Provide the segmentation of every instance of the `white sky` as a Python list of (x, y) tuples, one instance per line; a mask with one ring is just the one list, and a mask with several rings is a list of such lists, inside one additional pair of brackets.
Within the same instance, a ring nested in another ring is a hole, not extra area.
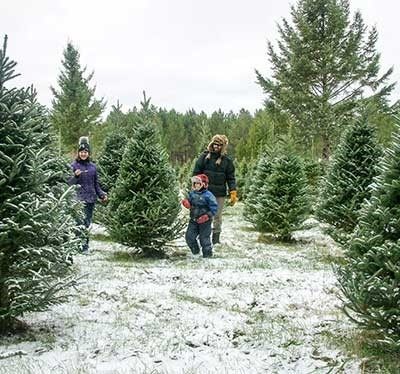
[[(290, 20), (289, 7), (295, 1), (275, 0), (116, 0), (112, 1), (96, 0), (15, 0), (11, 1), (1, 0), (0, 5), (0, 33), (1, 45), (4, 34), (9, 36), (8, 55), (18, 62), (17, 71), (23, 75), (14, 82), (19, 85), (33, 84), (38, 91), (40, 102), (50, 106), (52, 97), (49, 87), (55, 85), (61, 66), (62, 52), (69, 40), (80, 50), (82, 65), (95, 72), (93, 81), (97, 86), (96, 97), (104, 96), (108, 103), (108, 108), (119, 100), (125, 110), (139, 104), (144, 89), (154, 105), (183, 112), (191, 108), (209, 113), (220, 108), (225, 112), (232, 110), (236, 112), (243, 108), (253, 111), (261, 107), (264, 97), (261, 89), (255, 82), (255, 68), (267, 76), (269, 67), (267, 56), (267, 40), (275, 41), (277, 37), (277, 25), (283, 17)], [(367, 26), (377, 25), (379, 33), (378, 49), (381, 53), (382, 72), (390, 66), (396, 68), (392, 80), (399, 80), (400, 45), (396, 41), (400, 6), (399, 0), (351, 0), (352, 9), (360, 9)], [(397, 101), (400, 91), (398, 87), (392, 98)]]

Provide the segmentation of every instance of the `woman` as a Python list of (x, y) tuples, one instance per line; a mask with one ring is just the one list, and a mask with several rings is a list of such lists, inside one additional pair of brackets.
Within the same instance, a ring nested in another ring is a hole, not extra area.
[[(71, 166), (74, 175), (70, 178), (69, 182), (70, 186), (75, 184), (79, 186), (77, 190), (77, 199), (82, 202), (84, 206), (84, 218), (83, 222), (79, 222), (80, 226), (82, 224), (88, 229), (91, 224), (95, 205), (98, 196), (102, 202), (107, 202), (107, 194), (101, 189), (98, 180), (96, 165), (90, 161), (90, 148), (86, 138), (81, 138), (79, 143), (78, 154), (76, 159)], [(87, 254), (89, 247), (89, 237), (87, 233), (82, 248), (83, 253)]]

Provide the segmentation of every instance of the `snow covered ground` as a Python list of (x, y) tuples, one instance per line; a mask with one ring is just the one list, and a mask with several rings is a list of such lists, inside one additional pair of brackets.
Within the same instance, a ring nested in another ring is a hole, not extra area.
[(256, 232), (240, 217), (241, 203), (233, 208), (227, 208), (224, 218), (223, 243), (215, 248), (215, 257), (211, 259), (191, 259), (182, 239), (178, 244), (180, 248), (167, 260), (127, 261), (124, 247), (105, 241), (91, 241), (91, 255), (76, 257), (74, 266), (79, 274), (84, 275), (79, 286), (68, 303), (55, 306), (48, 312), (28, 314), (25, 319), (32, 328), (23, 337), (7, 337), (0, 341), (0, 373), (103, 373), (360, 373), (360, 361), (335, 347), (329, 336), (343, 336), (354, 328), (339, 311), (334, 278), (330, 265), (321, 259), (338, 251), (329, 239), (322, 235), (316, 226), (297, 234), (299, 244), (286, 246), (276, 243), (263, 243)]

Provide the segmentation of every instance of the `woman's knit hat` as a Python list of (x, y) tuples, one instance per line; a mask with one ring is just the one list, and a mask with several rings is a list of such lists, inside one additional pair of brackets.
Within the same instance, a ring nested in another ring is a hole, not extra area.
[(220, 155), (216, 162), (217, 166), (218, 165), (220, 164), (222, 160), (222, 156), (227, 154), (228, 140), (228, 139), (225, 135), (221, 135), (217, 134), (212, 137), (211, 141), (208, 146), (207, 149), (209, 152), (207, 156), (205, 157), (210, 160), (211, 154), (214, 150), (213, 148), (213, 144), (218, 144), (222, 145), (220, 152)]
[(87, 151), (89, 154), (90, 152), (89, 138), (85, 136), (83, 136), (79, 138), (79, 141), (78, 152), (83, 151)]

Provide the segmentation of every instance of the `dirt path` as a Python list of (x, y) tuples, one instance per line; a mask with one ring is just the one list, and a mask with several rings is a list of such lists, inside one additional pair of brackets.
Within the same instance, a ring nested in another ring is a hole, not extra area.
[[(264, 244), (257, 241), (258, 235), (239, 216), (240, 206), (235, 209), (227, 209), (224, 220), (223, 243), (215, 248), (215, 257), (207, 260), (188, 258), (182, 247), (180, 254), (168, 260), (135, 262), (127, 261), (120, 246), (102, 241), (92, 241), (92, 255), (77, 257), (75, 265), (79, 273), (87, 275), (73, 298), (67, 303), (54, 307), (50, 312), (30, 314), (27, 319), (32, 328), (28, 335), (20, 339), (10, 338), (0, 344), (0, 353), (12, 355), (0, 360), (0, 373), (186, 373), (358, 373), (358, 364), (331, 345), (331, 336), (345, 336), (351, 327), (338, 311), (332, 272), (330, 266), (318, 260), (322, 252), (329, 250), (329, 244), (308, 242), (287, 247), (275, 244)], [(299, 234), (304, 238), (316, 236), (314, 231)]]

